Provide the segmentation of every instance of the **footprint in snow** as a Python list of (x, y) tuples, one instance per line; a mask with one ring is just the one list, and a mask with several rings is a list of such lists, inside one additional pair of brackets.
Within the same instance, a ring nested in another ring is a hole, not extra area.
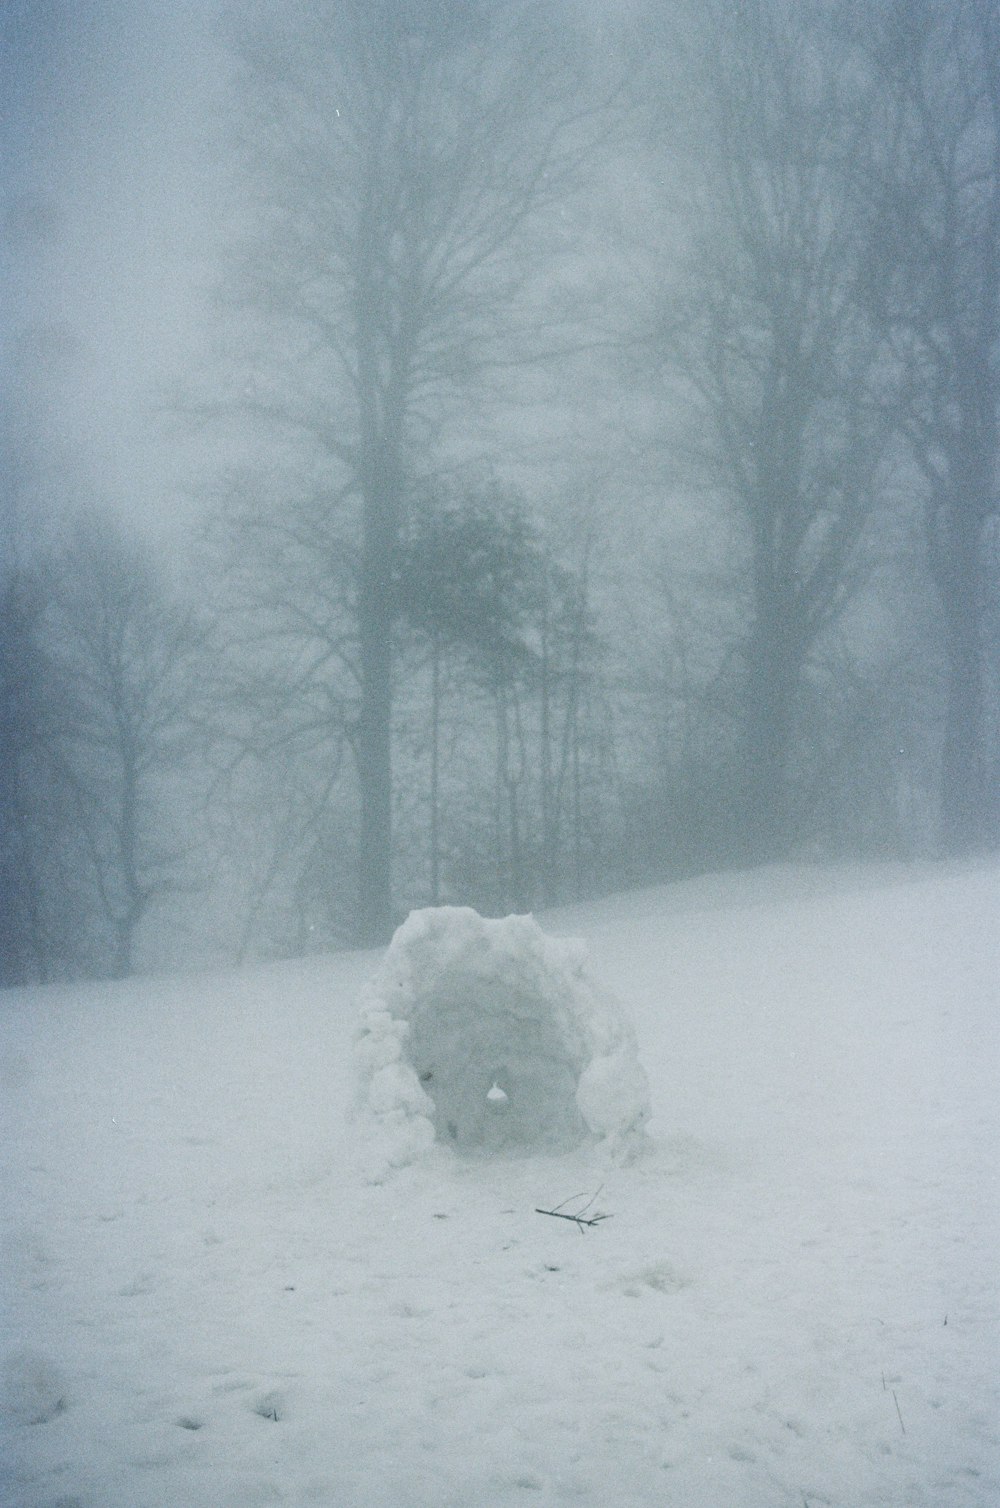
[(274, 1422), (278, 1422), (287, 1417), (287, 1404), (285, 1395), (280, 1390), (273, 1390), (259, 1396), (252, 1406), (253, 1412), (262, 1418)]
[(691, 1285), (690, 1280), (678, 1272), (668, 1263), (664, 1261), (649, 1266), (627, 1275), (608, 1287), (618, 1287), (627, 1297), (638, 1298), (650, 1292), (666, 1295), (674, 1294)]
[(5, 1360), (0, 1378), (0, 1413), (20, 1425), (39, 1425), (48, 1423), (66, 1410), (68, 1402), (65, 1382), (60, 1368), (44, 1354), (31, 1348), (25, 1348), (9, 1354)]
[(143, 1272), (136, 1275), (131, 1282), (119, 1288), (118, 1295), (122, 1297), (134, 1297), (145, 1296), (153, 1292), (155, 1286), (155, 1278), (151, 1273)]

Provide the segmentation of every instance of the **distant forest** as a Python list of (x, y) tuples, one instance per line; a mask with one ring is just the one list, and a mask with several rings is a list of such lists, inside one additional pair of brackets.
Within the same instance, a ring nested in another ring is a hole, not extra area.
[(167, 417), (201, 437), (203, 525), (181, 572), (83, 498), (40, 500), (32, 463), (45, 439), (7, 432), (0, 594), (0, 984), (50, 982), (384, 943), (411, 907), (467, 903), (490, 915), (535, 909), (698, 872), (791, 860), (912, 859), (971, 855), (1000, 841), (1000, 9), (979, 0), (649, 0), (612, 31), (583, 7), (501, 0), (286, 0), (234, 8), (226, 25), (233, 86), (215, 147), (228, 164), (227, 249), (217, 271), (213, 370), (179, 374)]

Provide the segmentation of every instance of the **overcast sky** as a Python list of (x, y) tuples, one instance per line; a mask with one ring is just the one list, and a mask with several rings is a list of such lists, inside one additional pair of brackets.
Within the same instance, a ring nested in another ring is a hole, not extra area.
[(214, 128), (224, 64), (213, 37), (215, 5), (208, 0), (7, 0), (2, 12), (4, 121), (3, 280), (8, 313), (3, 322), (3, 356), (15, 396), (13, 424), (18, 438), (27, 433), (76, 477), (82, 494), (89, 489), (130, 518), (158, 520), (176, 508), (176, 447), (165, 443), (154, 390), (197, 360), (204, 300), (217, 272), (211, 210), (217, 133)]
[[(0, 269), (9, 312), (0, 324), (0, 354), (14, 400), (7, 417), (17, 447), (36, 454), (35, 493), (89, 507), (97, 500), (145, 528), (177, 537), (197, 509), (190, 485), (206, 473), (202, 445), (163, 412), (163, 391), (197, 375), (207, 353), (208, 305), (220, 271), (223, 172), (220, 161), (229, 59), (217, 39), (219, 0), (4, 0), (0, 6), (5, 180), (0, 195)], [(594, 0), (589, 12), (601, 48), (609, 13), (619, 26), (627, 0)]]

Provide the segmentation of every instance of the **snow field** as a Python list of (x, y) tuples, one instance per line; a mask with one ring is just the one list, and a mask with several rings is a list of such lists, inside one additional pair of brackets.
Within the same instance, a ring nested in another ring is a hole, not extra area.
[[(364, 1179), (349, 1118), (356, 997), (378, 962), (371, 955), (315, 960), (247, 973), (0, 996), (3, 1231), (0, 1253), (0, 1502), (7, 1508), (240, 1508), (276, 1503), (353, 1508), (475, 1508), (479, 1505), (777, 1508), (986, 1508), (1000, 1501), (1000, 1364), (997, 1068), (1000, 1064), (1000, 869), (985, 866), (920, 873), (779, 871), (642, 893), (542, 919), (546, 931), (586, 937), (593, 971), (632, 1012), (653, 1106), (652, 1150), (629, 1167), (612, 1166), (585, 1147), (562, 1155), (457, 1157), (445, 1148), (373, 1185)], [(586, 1232), (534, 1210), (594, 1196), (609, 1220)]]

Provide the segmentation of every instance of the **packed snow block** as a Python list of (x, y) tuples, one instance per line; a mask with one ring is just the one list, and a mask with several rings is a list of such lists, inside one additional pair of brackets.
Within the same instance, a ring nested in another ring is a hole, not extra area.
[(413, 912), (396, 933), (378, 971), (362, 991), (360, 1023), (355, 1043), (359, 1110), (378, 1160), (391, 1167), (415, 1161), (436, 1142), (463, 1154), (561, 1152), (586, 1142), (601, 1143), (615, 1156), (627, 1156), (641, 1144), (649, 1108), (647, 1080), (639, 1062), (633, 1029), (619, 1005), (587, 972), (583, 942), (547, 937), (529, 915), (489, 921), (470, 908), (440, 907)]

